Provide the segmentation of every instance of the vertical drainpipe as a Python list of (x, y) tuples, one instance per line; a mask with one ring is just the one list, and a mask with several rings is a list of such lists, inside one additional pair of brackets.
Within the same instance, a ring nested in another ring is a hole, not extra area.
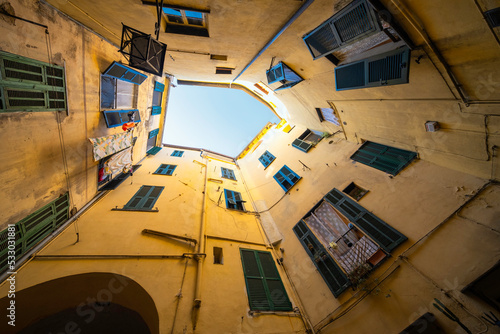
[[(196, 328), (197, 323), (201, 306), (201, 287), (202, 279), (203, 263), (206, 256), (200, 254), (205, 254), (205, 239), (206, 217), (206, 205), (208, 173), (208, 159), (205, 154), (205, 175), (202, 206), (199, 239), (197, 253), (199, 254), (194, 257), (197, 261), (197, 272), (195, 290), (195, 297), (194, 297), (192, 313), (193, 332)], [(203, 149), (200, 154), (203, 158)]]

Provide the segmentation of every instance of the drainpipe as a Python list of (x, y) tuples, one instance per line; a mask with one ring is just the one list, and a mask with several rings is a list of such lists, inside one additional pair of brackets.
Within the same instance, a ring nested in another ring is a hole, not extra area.
[[(192, 313), (193, 331), (195, 330), (199, 316), (201, 305), (201, 287), (203, 264), (205, 257), (205, 239), (206, 217), (206, 205), (208, 174), (208, 159), (205, 154), (205, 175), (203, 195), (201, 218), (200, 227), (199, 239), (197, 253), (201, 255), (196, 255), (195, 258), (197, 261), (197, 272), (195, 290), (195, 295), (193, 303)], [(203, 158), (203, 149), (200, 154)]]
[(311, 5), (314, 0), (307, 0), (287, 22), (278, 32), (275, 36), (271, 38), (271, 39), (257, 54), (246, 66), (231, 82), (232, 83), (238, 79), (253, 63), (258, 58), (265, 52), (288, 27)]

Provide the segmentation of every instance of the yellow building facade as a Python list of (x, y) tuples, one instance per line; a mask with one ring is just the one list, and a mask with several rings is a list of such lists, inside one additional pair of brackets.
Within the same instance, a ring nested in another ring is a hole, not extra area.
[[(324, 0), (278, 1), (183, 0), (167, 2), (160, 11), (159, 41), (167, 45), (160, 76), (136, 69), (119, 51), (123, 25), (154, 36), (157, 10), (155, 1), (57, 1), (14, 0), (3, 2), (0, 24), (2, 163), (0, 242), (2, 333), (392, 333), (500, 333), (491, 316), (500, 316), (498, 283), (500, 267), (499, 109), (500, 33), (496, 21), (500, 4), (495, 1)], [(236, 158), (205, 149), (161, 144), (171, 86), (179, 84), (219, 86), (243, 90), (264, 103), (283, 121), (266, 126)]]

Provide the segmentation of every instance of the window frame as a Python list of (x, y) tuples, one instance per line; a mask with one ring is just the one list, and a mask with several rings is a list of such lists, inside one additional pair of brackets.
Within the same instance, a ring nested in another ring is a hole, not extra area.
[(174, 150), (171, 154), (171, 156), (178, 157), (182, 157), (184, 152), (185, 151), (179, 150)]
[(276, 157), (266, 150), (258, 159), (264, 167), (265, 170), (276, 158)]
[[(301, 178), (299, 175), (298, 175), (286, 165), (284, 165), (273, 177), (276, 181), (281, 187), (283, 189), (287, 192), (296, 185)], [(285, 181), (291, 184), (292, 185), (288, 188), (283, 184)], [(295, 181), (291, 179), (288, 175), (289, 175), (292, 174), (296, 179)], [(283, 178), (282, 182), (279, 178), (278, 174), (280, 174)], [(286, 169), (288, 173), (286, 175), (284, 171), (282, 170)]]
[[(224, 193), (226, 205), (226, 208), (229, 209), (241, 211), (246, 212), (244, 205), (244, 202), (240, 193), (239, 192), (226, 189), (224, 189)], [(233, 200), (234, 204), (230, 202)]]
[[(293, 306), (289, 298), (278, 270), (275, 261), (270, 252), (258, 250), (240, 248), (240, 255), (246, 288), (249, 307), (253, 311), (293, 311)], [(281, 301), (282, 305), (277, 305), (276, 300), (284, 296), (285, 299)], [(271, 289), (271, 283), (272, 281), (275, 289)], [(267, 263), (263, 263), (262, 259), (266, 259)], [(262, 292), (264, 292), (265, 300), (263, 300)], [(252, 259), (256, 262), (250, 263)], [(259, 273), (254, 272), (256, 268)], [(258, 286), (259, 282), (262, 285)]]
[(221, 177), (224, 178), (232, 180), (237, 181), (234, 171), (231, 169), (223, 167), (221, 167)]
[[(132, 197), (124, 206), (122, 209), (115, 209), (113, 210), (130, 211), (156, 212), (159, 210), (153, 208), (155, 204), (159, 198), (164, 188), (163, 186), (157, 186), (143, 185)], [(150, 187), (143, 196), (141, 193), (145, 187)], [(159, 193), (155, 196), (150, 196), (157, 188)], [(152, 200), (150, 204), (146, 207), (147, 202), (151, 199)], [(140, 200), (135, 205), (131, 205), (138, 199)]]
[(172, 176), (177, 166), (178, 165), (164, 164), (160, 164), (160, 165), (157, 169), (153, 174), (158, 175), (163, 175)]

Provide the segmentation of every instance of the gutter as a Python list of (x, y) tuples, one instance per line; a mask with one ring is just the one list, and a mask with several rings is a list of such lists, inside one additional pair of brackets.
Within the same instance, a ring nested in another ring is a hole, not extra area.
[(238, 79), (261, 55), (265, 52), (292, 23), (315, 1), (313, 0), (307, 0), (287, 22), (278, 32), (275, 36), (271, 38), (268, 42), (256, 55), (246, 66), (232, 81), (231, 84)]

